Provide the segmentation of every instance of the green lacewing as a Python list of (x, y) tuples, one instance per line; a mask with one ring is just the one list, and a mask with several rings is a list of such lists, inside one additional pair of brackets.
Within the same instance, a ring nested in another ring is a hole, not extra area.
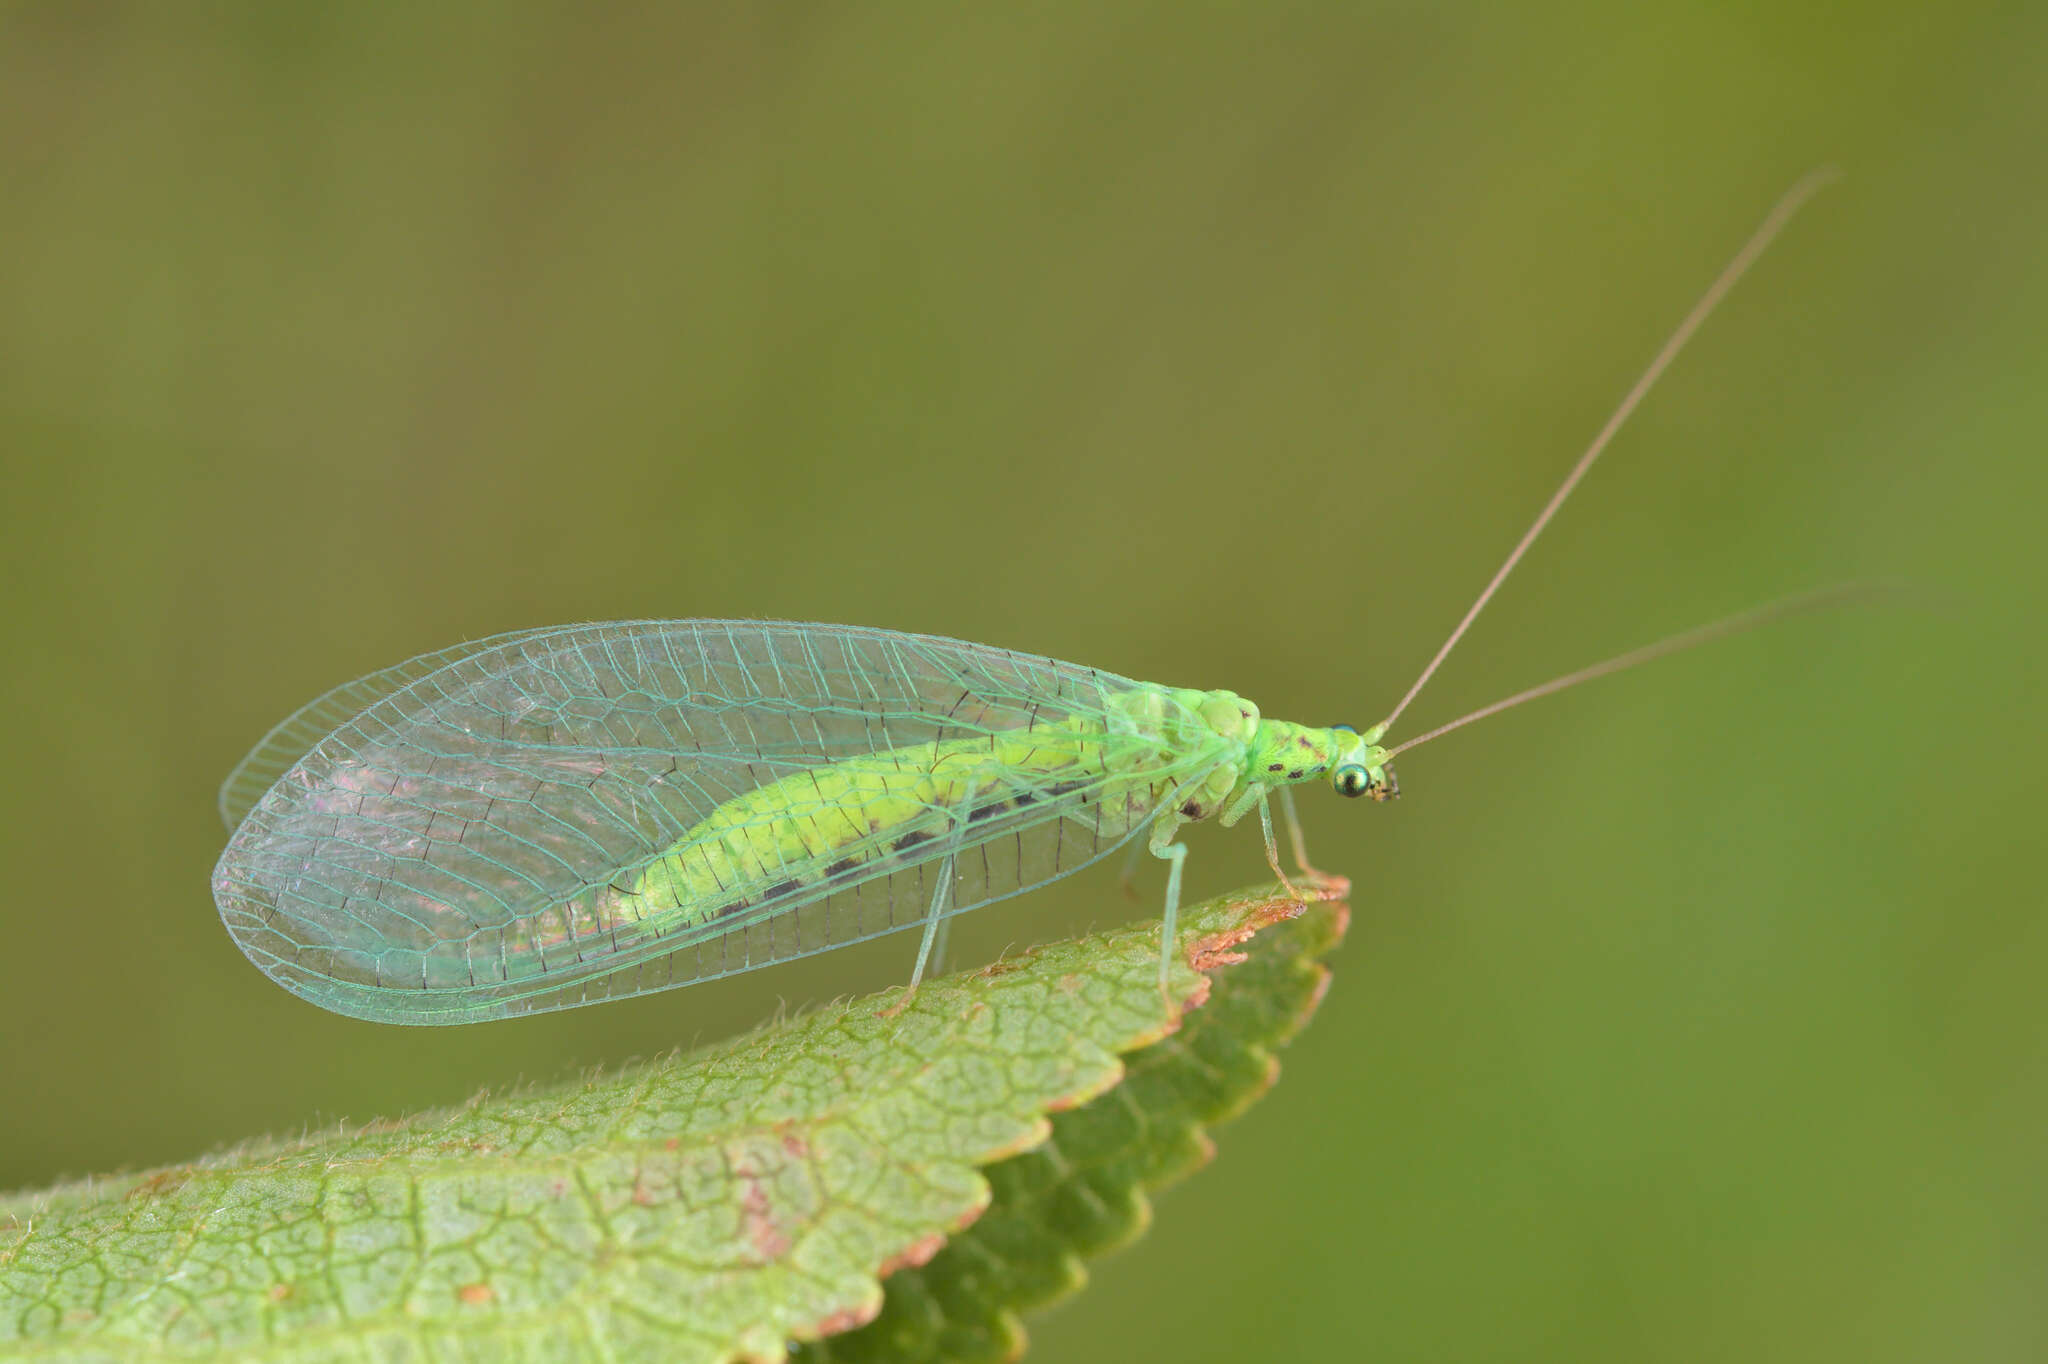
[(1344, 797), (1395, 796), (1394, 755), (1488, 714), (1827, 598), (1827, 593), (1764, 607), (1518, 693), (1392, 748), (1385, 737), (1688, 337), (1816, 186), (1813, 175), (1781, 200), (1682, 322), (1387, 720), (1364, 731), (1275, 720), (1232, 691), (1167, 687), (1008, 649), (886, 630), (749, 620), (629, 621), (525, 630), (422, 656), (331, 690), (277, 725), (226, 779), (219, 800), (231, 837), (214, 873), (215, 900), (232, 939), (273, 980), (316, 1005), (354, 1017), (401, 1024), (454, 1024), (521, 1015), (680, 987), (922, 926), (914, 989), (949, 918), (1053, 881), (1137, 841), (1169, 863), (1160, 965), (1164, 983), (1189, 823), (1259, 814), (1269, 862), (1283, 881), (1269, 805), (1278, 796), (1306, 876), (1290, 787), (1323, 780)]

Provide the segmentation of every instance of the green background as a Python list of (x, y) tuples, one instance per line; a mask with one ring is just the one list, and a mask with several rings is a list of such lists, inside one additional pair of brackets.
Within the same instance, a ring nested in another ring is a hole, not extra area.
[[(2048, 929), (2041, 910), (2048, 272), (2048, 8), (1695, 5), (839, 8), (10, 5), (0, 19), (0, 532), (5, 610), (0, 1187), (179, 1159), (246, 1135), (399, 1112), (734, 1032), (790, 1004), (901, 981), (908, 938), (625, 1005), (473, 1028), (407, 1032), (324, 1015), (267, 983), (225, 938), (209, 899), (216, 781), (269, 724), (326, 686), (414, 653), (512, 627), (624, 616), (790, 616), (957, 634), (1173, 684), (1234, 687), (1283, 718), (1368, 723), (1389, 706), (1668, 329), (1782, 188), (1817, 163), (1845, 168), (1705, 331), (1413, 714), (1419, 726), (1616, 650), (1787, 591), (1863, 576), (1920, 584), (1914, 605), (1809, 618), (1554, 700), (1410, 756), (1399, 805), (1307, 799), (1314, 855), (1359, 883), (1335, 987), (1273, 1096), (1221, 1135), (1218, 1164), (1161, 1201), (1153, 1236), (1096, 1268), (1091, 1292), (1031, 1323), (1040, 1358), (2021, 1360), (2048, 1356)], [(1110, 868), (962, 923), (960, 959), (1157, 910), (1127, 904)], [(1192, 831), (1197, 895), (1258, 878), (1256, 834)]]

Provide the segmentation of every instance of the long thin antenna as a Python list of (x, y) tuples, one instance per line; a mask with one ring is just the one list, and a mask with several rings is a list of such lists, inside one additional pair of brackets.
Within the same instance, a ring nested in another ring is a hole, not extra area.
[(1784, 194), (1684, 318), (1628, 392), (1452, 632), (1382, 724), (1382, 729), (1390, 728), (1413, 701), (1605, 449), (1613, 437), (1691, 337), (1792, 216), (1817, 190), (1838, 177), (1838, 172), (1832, 166), (1808, 173)]
[(1405, 741), (1387, 751), (1386, 760), (1467, 725), (1547, 695), (1715, 640), (1809, 611), (1871, 599), (1892, 590), (1883, 584), (1851, 583), (1821, 589), (1772, 602), (1681, 633), (1556, 678), (1494, 702)]

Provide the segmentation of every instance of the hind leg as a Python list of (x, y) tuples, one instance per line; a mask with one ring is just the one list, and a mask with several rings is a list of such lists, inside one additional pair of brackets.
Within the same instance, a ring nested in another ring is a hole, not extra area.
[(954, 877), (956, 857), (950, 856), (941, 864), (919, 951), (908, 990), (913, 995), (928, 967), (935, 972), (943, 969), (946, 929), (950, 921), (944, 913)]
[(951, 889), (954, 873), (955, 855), (950, 855), (940, 864), (912, 977), (904, 992), (892, 1003), (880, 1011), (880, 1016), (894, 1018), (913, 1001), (926, 968), (941, 969), (944, 949), (944, 927), (948, 922), (944, 913)]
[(1154, 824), (1147, 846), (1151, 854), (1168, 862), (1169, 867), (1162, 920), (1158, 984), (1162, 1000), (1171, 1014), (1172, 1002), (1169, 987), (1170, 966), (1177, 941), (1177, 921), (1183, 868), (1187, 853), (1186, 845), (1176, 841), (1181, 822), (1169, 813)]

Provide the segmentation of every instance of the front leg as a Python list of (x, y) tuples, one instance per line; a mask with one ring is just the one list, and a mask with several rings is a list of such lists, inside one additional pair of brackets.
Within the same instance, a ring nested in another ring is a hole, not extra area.
[[(1268, 799), (1262, 788), (1257, 802), (1265, 853), (1269, 866), (1291, 899), (1302, 900), (1302, 895), (1281, 866)], [(1283, 800), (1289, 802), (1286, 806), (1291, 818), (1292, 806), (1288, 788), (1282, 787)], [(1304, 872), (1314, 874), (1301, 858), (1297, 856)], [(1296, 844), (1298, 854), (1300, 845), (1297, 833)]]
[[(1293, 853), (1299, 872), (1307, 879), (1320, 885), (1326, 885), (1344, 879), (1313, 866), (1308, 860), (1302, 826), (1296, 808), (1291, 787), (1281, 787), (1280, 791), (1283, 817), (1287, 826)], [(1273, 843), (1269, 825), (1268, 832), (1269, 855), (1273, 855)]]
[[(1259, 816), (1266, 858), (1270, 868), (1290, 898), (1301, 900), (1303, 896), (1281, 866), (1268, 797), (1268, 787), (1252, 782), (1246, 786), (1223, 811), (1219, 823), (1225, 827), (1234, 826), (1251, 807), (1256, 806)], [(1293, 822), (1291, 789), (1282, 785), (1280, 791), (1295, 839), (1297, 858), (1305, 874), (1319, 875), (1308, 868), (1299, 854), (1301, 850), (1298, 828)]]

